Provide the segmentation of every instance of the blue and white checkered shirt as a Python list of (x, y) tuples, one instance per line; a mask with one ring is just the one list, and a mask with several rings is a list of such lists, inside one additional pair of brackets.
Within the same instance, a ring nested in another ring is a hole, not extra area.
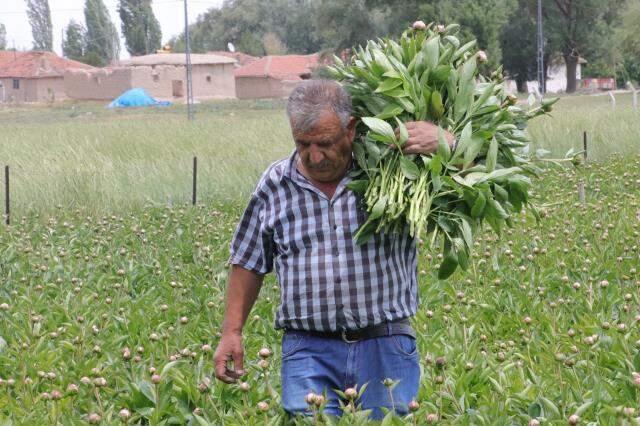
[(417, 252), (415, 242), (408, 234), (377, 234), (367, 243), (360, 246), (352, 239), (358, 228), (366, 219), (366, 211), (360, 204), (360, 198), (345, 186), (351, 179), (348, 175), (341, 180), (331, 200), (296, 169), (297, 154), (295, 150), (291, 157), (272, 164), (261, 177), (232, 239), (229, 263), (260, 274), (271, 272), (275, 263), (276, 274), (281, 290), (281, 303), (276, 314), (275, 327), (322, 331), (352, 330), (415, 315), (418, 305), (417, 282)]

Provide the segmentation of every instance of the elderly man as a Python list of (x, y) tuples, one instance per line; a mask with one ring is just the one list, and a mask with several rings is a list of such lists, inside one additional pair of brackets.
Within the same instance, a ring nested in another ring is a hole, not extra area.
[[(408, 404), (417, 395), (420, 377), (419, 359), (413, 330), (408, 319), (416, 313), (418, 303), (416, 246), (409, 234), (379, 234), (363, 245), (356, 244), (352, 236), (366, 219), (366, 213), (357, 195), (348, 189), (349, 173), (356, 165), (351, 155), (357, 120), (351, 116), (351, 100), (345, 90), (335, 82), (323, 80), (307, 80), (297, 86), (288, 98), (287, 111), (296, 148), (291, 157), (277, 162), (270, 166), (260, 179), (234, 235), (231, 245), (230, 272), (222, 336), (214, 357), (217, 378), (228, 383), (236, 381), (243, 373), (242, 328), (259, 292), (264, 275), (272, 271), (274, 264), (281, 291), (281, 302), (276, 314), (275, 326), (284, 330), (282, 342), (282, 405), (290, 415), (309, 413), (305, 397), (308, 393), (327, 394), (325, 412), (337, 416), (341, 414), (339, 398), (334, 391), (368, 385), (358, 402), (377, 420), (384, 415), (380, 407), (394, 408), (400, 414), (406, 413)], [(404, 153), (431, 153), (437, 149), (437, 127), (427, 122), (407, 123), (410, 137), (404, 148)], [(398, 383), (392, 387), (386, 378)]]

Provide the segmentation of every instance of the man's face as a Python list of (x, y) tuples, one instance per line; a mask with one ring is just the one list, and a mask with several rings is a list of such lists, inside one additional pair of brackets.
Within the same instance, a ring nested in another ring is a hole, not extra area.
[(294, 131), (293, 135), (299, 157), (309, 178), (318, 182), (325, 183), (333, 183), (341, 180), (351, 159), (352, 151), (352, 145), (355, 134), (355, 119), (351, 119), (345, 130), (338, 116), (332, 111), (323, 111), (320, 115), (314, 127), (305, 132)]

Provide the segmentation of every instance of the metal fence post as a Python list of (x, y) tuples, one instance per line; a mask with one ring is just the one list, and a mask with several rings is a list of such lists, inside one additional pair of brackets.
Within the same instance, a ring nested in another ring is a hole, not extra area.
[(6, 225), (10, 225), (10, 192), (9, 171), (9, 165), (5, 166), (5, 221)]
[(197, 157), (193, 156), (193, 180), (192, 199), (192, 203), (195, 207), (196, 203), (197, 197)]

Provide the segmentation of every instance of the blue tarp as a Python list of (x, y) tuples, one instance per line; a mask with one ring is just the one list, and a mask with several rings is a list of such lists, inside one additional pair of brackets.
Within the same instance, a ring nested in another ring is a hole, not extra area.
[(142, 88), (134, 88), (125, 92), (109, 104), (107, 108), (125, 108), (132, 107), (155, 106), (168, 106), (173, 103), (166, 101), (164, 102), (158, 101), (153, 98)]

